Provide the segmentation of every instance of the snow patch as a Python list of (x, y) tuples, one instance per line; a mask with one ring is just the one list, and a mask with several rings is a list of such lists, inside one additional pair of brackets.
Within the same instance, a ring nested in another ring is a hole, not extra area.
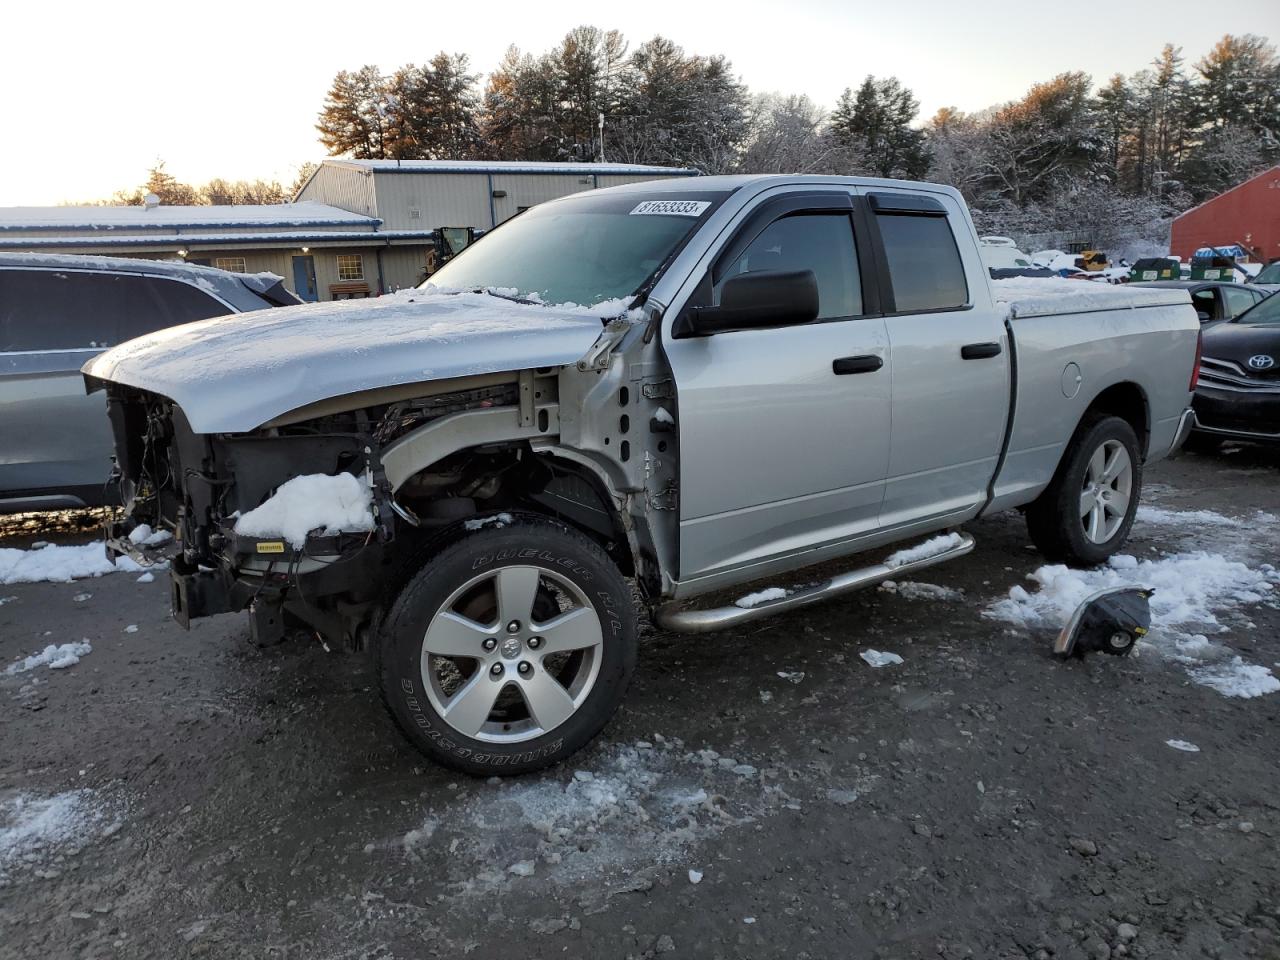
[(1265, 666), (1245, 663), (1239, 655), (1230, 659), (1195, 668), (1190, 671), (1193, 680), (1211, 688), (1228, 697), (1239, 698), (1252, 698), (1280, 691), (1280, 680)]
[(147, 546), (157, 546), (171, 541), (173, 537), (172, 532), (161, 530), (156, 532), (150, 525), (143, 523), (135, 527), (129, 534), (129, 540), (136, 545)]
[(296, 549), (301, 549), (311, 531), (319, 529), (325, 537), (346, 532), (364, 532), (373, 530), (372, 490), (349, 472), (334, 476), (319, 474), (297, 476), (281, 485), (274, 494), (261, 505), (237, 518), (234, 531), (240, 535), (260, 538), (283, 537)]
[(786, 589), (779, 587), (770, 587), (749, 594), (739, 598), (734, 602), (737, 607), (749, 609), (764, 603), (785, 598), (789, 595)]
[[(519, 779), (469, 785), (438, 807), (427, 811), (408, 833), (365, 846), (367, 851), (439, 861), (458, 896), (490, 896), (533, 874), (542, 884), (579, 888), (590, 880), (592, 896), (603, 902), (616, 890), (633, 889), (647, 868), (660, 864), (689, 864), (691, 850), (727, 828), (748, 824), (794, 800), (781, 787), (793, 782), (775, 770), (760, 772), (750, 764), (709, 751), (688, 752), (680, 740), (654, 735), (653, 740), (598, 748), (578, 771), (554, 771)], [(689, 882), (698, 883), (702, 874), (693, 870)]]
[(874, 668), (881, 668), (890, 665), (895, 665), (904, 663), (903, 659), (900, 655), (890, 652), (883, 652), (872, 649), (868, 649), (860, 652), (859, 657)]
[(0, 797), (0, 879), (19, 866), (38, 862), (53, 855), (54, 849), (64, 845), (82, 846), (97, 834), (95, 826), (104, 816), (92, 790), (69, 791), (44, 797), (28, 792), (18, 792)]
[(885, 565), (891, 567), (898, 567), (935, 556), (960, 545), (963, 541), (959, 534), (954, 532), (934, 537), (916, 546), (895, 552), (884, 561)]
[(655, 420), (662, 423), (672, 424), (674, 423), (674, 419), (671, 413), (664, 407), (658, 407), (658, 408), (654, 415)]
[(1196, 753), (1200, 752), (1200, 748), (1193, 743), (1183, 740), (1175, 739), (1165, 740), (1166, 745), (1174, 749), (1179, 751)]
[(505, 527), (513, 522), (513, 518), (511, 514), (503, 512), (498, 514), (475, 519), (471, 519), (464, 522), (465, 529), (472, 531), (478, 530), (490, 526), (497, 528)]
[(0, 548), (0, 584), (47, 582), (71, 582), (76, 579), (100, 576), (118, 571), (137, 572), (144, 569), (128, 557), (119, 557), (114, 562), (107, 556), (104, 542), (98, 541), (90, 544), (71, 546), (47, 545), (39, 549), (25, 550), (13, 548)]
[(5, 670), (5, 675), (9, 676), (27, 672), (43, 665), (51, 669), (64, 669), (79, 663), (80, 658), (92, 652), (92, 645), (87, 639), (80, 642), (73, 642), (56, 645), (49, 645), (42, 651), (10, 664)]
[(882, 583), (878, 589), (882, 592), (895, 594), (909, 600), (958, 601), (964, 599), (964, 591), (956, 588), (952, 588), (928, 583), (907, 581), (895, 581), (889, 580)]
[(149, 583), (153, 582), (155, 578), (153, 572), (147, 571), (137, 578), (136, 582), (143, 583)]
[(1268, 563), (1255, 568), (1215, 553), (1198, 551), (1174, 554), (1154, 560), (1122, 555), (1113, 556), (1105, 567), (1078, 571), (1062, 565), (1044, 565), (1027, 576), (1040, 587), (1034, 594), (1018, 584), (1010, 589), (1008, 596), (989, 605), (982, 615), (1024, 627), (1060, 627), (1085, 598), (1105, 588), (1141, 585), (1155, 590), (1150, 600), (1152, 630), (1143, 642), (1189, 667), (1191, 678), (1228, 696), (1251, 697), (1280, 690), (1280, 683), (1267, 668), (1246, 664), (1238, 657), (1223, 661), (1228, 651), (1191, 627), (1208, 628), (1212, 633), (1225, 631), (1217, 616), (1245, 605), (1274, 600), (1280, 573)]

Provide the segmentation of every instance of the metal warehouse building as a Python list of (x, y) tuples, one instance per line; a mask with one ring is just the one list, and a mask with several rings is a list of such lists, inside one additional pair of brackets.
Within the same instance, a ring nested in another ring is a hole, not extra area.
[(306, 300), (372, 296), (420, 283), (434, 266), (445, 232), (452, 227), (481, 233), (539, 202), (586, 190), (641, 181), (697, 175), (695, 170), (624, 164), (354, 160), (326, 159), (302, 188), (293, 203), (274, 205), (200, 206), (104, 206), (0, 208), (0, 251), (38, 251), (183, 260), (243, 272), (270, 272), (284, 277), (287, 286)]
[(463, 161), (411, 161), (326, 159), (300, 191), (297, 200), (312, 200), (382, 219), (388, 229), (405, 230), (448, 227), (492, 228), (533, 205), (580, 191), (663, 178), (698, 175), (695, 170), (627, 164)]
[(1179, 215), (1171, 224), (1171, 252), (1183, 260), (1189, 260), (1196, 250), (1203, 247), (1225, 247), (1238, 245), (1250, 251), (1252, 258), (1264, 264), (1280, 259), (1280, 164)]

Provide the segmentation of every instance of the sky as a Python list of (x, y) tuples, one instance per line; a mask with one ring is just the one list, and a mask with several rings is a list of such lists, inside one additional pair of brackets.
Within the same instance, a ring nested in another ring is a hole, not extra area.
[(1156, 5), (1127, 3), (1002, 7), (933, 0), (887, 5), (881, 0), (799, 0), (713, 4), (658, 0), (597, 7), (557, 2), (401, 2), (359, 3), (222, 0), (216, 4), (63, 1), (6, 4), (0, 47), (0, 126), (7, 142), (0, 152), (0, 206), (45, 205), (98, 199), (140, 184), (158, 158), (178, 179), (199, 184), (211, 178), (293, 180), (299, 164), (324, 157), (313, 125), (334, 73), (372, 62), (386, 69), (427, 60), (440, 50), (468, 53), (477, 73), (492, 70), (511, 42), (534, 54), (550, 49), (570, 29), (583, 23), (622, 31), (633, 47), (659, 33), (693, 53), (726, 55), (752, 92), (804, 93), (829, 108), (845, 87), (856, 86), (866, 74), (896, 75), (920, 99), (922, 120), (944, 105), (971, 111), (1017, 98), (1032, 84), (1066, 70), (1085, 70), (1098, 80), (1144, 68), (1167, 41), (1181, 47), (1190, 66), (1227, 30), (1278, 35), (1276, 0), (1235, 0), (1227, 18), (1206, 15), (1203, 0), (1164, 0)]

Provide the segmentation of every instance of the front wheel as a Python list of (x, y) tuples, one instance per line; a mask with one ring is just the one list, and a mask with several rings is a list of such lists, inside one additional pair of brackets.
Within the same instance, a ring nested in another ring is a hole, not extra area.
[(1032, 543), (1048, 558), (1087, 566), (1103, 562), (1123, 546), (1132, 526), (1141, 491), (1142, 465), (1137, 437), (1128, 422), (1116, 416), (1102, 416), (1085, 422), (1077, 431), (1051, 484), (1025, 512)]
[(537, 517), (519, 517), (506, 526), (490, 525), (468, 532), (428, 560), (396, 598), (378, 636), (379, 677), (384, 699), (396, 722), (417, 748), (438, 762), (477, 776), (522, 774), (561, 761), (588, 743), (616, 712), (636, 660), (636, 619), (626, 581), (600, 547), (583, 535), (560, 524)]

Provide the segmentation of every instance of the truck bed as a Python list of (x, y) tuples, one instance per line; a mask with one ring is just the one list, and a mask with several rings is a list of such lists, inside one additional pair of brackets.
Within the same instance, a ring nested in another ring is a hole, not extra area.
[(1072, 279), (1019, 277), (990, 281), (995, 301), (1007, 304), (1013, 319), (1052, 315), (1089, 313), (1104, 310), (1147, 308), (1190, 303), (1189, 294), (1181, 288), (1141, 288)]

